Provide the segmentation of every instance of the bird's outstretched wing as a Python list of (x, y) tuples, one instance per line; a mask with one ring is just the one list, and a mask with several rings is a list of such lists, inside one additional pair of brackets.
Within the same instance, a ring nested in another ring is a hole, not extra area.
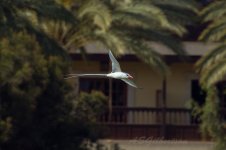
[(121, 70), (120, 66), (118, 62), (113, 55), (111, 51), (109, 51), (109, 56), (112, 63), (112, 72), (121, 72)]
[(138, 88), (134, 82), (132, 80), (128, 79), (120, 79), (131, 86), (136, 87), (134, 88)]

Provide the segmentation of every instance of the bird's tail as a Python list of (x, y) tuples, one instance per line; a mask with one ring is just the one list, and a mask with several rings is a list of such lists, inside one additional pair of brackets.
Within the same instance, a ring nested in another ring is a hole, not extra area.
[(76, 77), (85, 76), (89, 76), (102, 77), (107, 77), (107, 74), (70, 74), (66, 75), (64, 79), (75, 78)]

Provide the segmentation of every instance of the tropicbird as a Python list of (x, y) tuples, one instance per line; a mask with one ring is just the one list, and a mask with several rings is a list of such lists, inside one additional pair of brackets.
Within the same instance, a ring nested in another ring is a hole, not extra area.
[(116, 79), (120, 79), (129, 85), (133, 87), (138, 88), (136, 85), (131, 79), (133, 79), (133, 77), (129, 74), (121, 71), (121, 70), (120, 66), (118, 62), (113, 55), (111, 51), (109, 51), (109, 57), (111, 61), (112, 65), (112, 72), (111, 72), (107, 74), (68, 74), (66, 78), (64, 79), (74, 78), (72, 77), (87, 76), (99, 76), (112, 78)]

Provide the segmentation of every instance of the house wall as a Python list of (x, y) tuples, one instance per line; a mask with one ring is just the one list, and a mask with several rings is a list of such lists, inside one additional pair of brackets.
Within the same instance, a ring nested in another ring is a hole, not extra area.
[(99, 73), (100, 71), (99, 72), (100, 68), (100, 63), (97, 61), (74, 61), (71, 66), (72, 66), (72, 72), (81, 73)]
[[(73, 63), (72, 61), (71, 68), (71, 73), (99, 73), (100, 67), (100, 63), (97, 61), (74, 61)], [(78, 79), (80, 78), (71, 78), (67, 80), (69, 81), (68, 82), (72, 84), (75, 88), (75, 89), (78, 93), (79, 89), (79, 81)]]
[[(122, 61), (118, 63), (120, 63), (122, 71), (130, 73), (134, 78), (134, 82), (143, 89), (136, 89), (132, 87), (128, 86), (128, 91), (127, 96), (128, 98), (127, 105), (131, 107), (156, 107), (156, 91), (162, 89), (162, 83), (163, 79), (161, 75), (151, 69), (151, 67), (141, 62), (135, 62)], [(189, 100), (191, 99), (191, 80), (197, 77), (194, 72), (192, 64), (186, 63), (174, 63), (170, 65), (170, 72), (167, 76), (166, 81), (166, 103), (167, 107), (178, 108), (186, 108)], [(90, 61), (86, 62), (82, 61), (77, 61), (72, 63), (72, 72), (81, 73), (100, 73), (100, 63), (97, 61)], [(137, 115), (134, 119), (129, 113), (127, 117), (128, 118), (128, 122), (142, 124), (148, 124), (152, 123), (153, 124), (158, 123), (157, 118), (160, 119), (156, 114), (150, 114), (149, 118), (142, 119), (146, 121), (144, 123), (141, 118), (145, 117)], [(189, 123), (190, 116), (184, 116), (182, 123), (186, 124)], [(74, 81), (75, 85), (78, 85), (78, 80), (71, 79)], [(167, 115), (166, 122), (170, 116)], [(171, 115), (171, 119), (177, 119), (172, 117)]]
[(187, 107), (188, 101), (191, 100), (191, 80), (193, 79), (197, 79), (197, 75), (195, 73), (193, 64), (185, 63), (175, 63), (170, 65), (171, 74), (167, 76), (167, 90), (166, 94), (167, 102), (167, 107)]
[[(161, 89), (162, 87), (162, 79), (160, 75), (153, 71), (150, 67), (143, 63), (139, 62), (127, 62), (121, 61), (120, 63), (123, 70), (132, 74), (137, 85), (143, 88), (142, 90), (136, 89), (129, 86), (128, 89), (128, 94), (127, 96), (129, 100), (128, 106), (147, 106), (147, 107), (151, 106), (156, 107), (156, 90)], [(174, 63), (170, 65), (171, 74), (167, 76), (167, 89), (166, 93), (167, 103), (167, 107), (186, 107), (187, 101), (191, 99), (191, 80), (199, 78), (194, 72), (192, 64), (177, 62), (179, 63)], [(184, 47), (189, 56), (194, 56), (199, 57), (203, 55), (210, 50), (218, 46), (219, 43), (204, 43), (195, 41), (197, 42), (183, 42)], [(97, 61), (87, 62), (85, 63), (80, 61), (73, 64), (73, 69), (77, 72), (83, 72), (92, 73), (99, 72), (100, 66)], [(106, 48), (98, 43), (91, 43), (85, 46), (88, 54), (106, 54), (107, 58), (107, 53)], [(151, 42), (150, 46), (159, 53), (163, 55), (172, 56), (176, 55), (167, 47), (159, 43)], [(124, 54), (134, 54), (130, 51), (124, 51)], [(77, 54), (79, 52), (75, 50), (72, 50), (71, 53)]]
[[(162, 89), (162, 83), (163, 79), (162, 76), (155, 71), (151, 69), (151, 67), (141, 62), (127, 62), (123, 61), (119, 62), (123, 71), (130, 73), (134, 77), (134, 81), (137, 85), (143, 89), (136, 89), (132, 87), (128, 86), (128, 106), (139, 107), (156, 107), (156, 91)], [(193, 65), (188, 63), (175, 63), (170, 65), (170, 72), (166, 79), (166, 103), (167, 107), (186, 107), (187, 102), (191, 99), (191, 80), (197, 77), (196, 76), (193, 69)], [(77, 61), (72, 63), (72, 72), (81, 73), (100, 73), (100, 63), (97, 61), (90, 61), (86, 62), (82, 61)]]
[[(135, 81), (138, 86), (143, 87), (143, 89), (137, 89), (131, 88), (134, 90), (131, 91), (134, 95), (132, 99), (133, 100), (132, 107), (156, 107), (156, 91), (162, 88), (162, 83), (163, 79), (161, 75), (152, 70), (149, 66), (140, 62), (128, 62), (126, 63), (121, 63), (123, 69), (129, 72), (135, 77)], [(197, 75), (194, 73), (193, 64), (185, 63), (174, 63), (169, 66), (170, 72), (166, 79), (166, 107), (177, 108), (187, 108), (189, 100), (191, 100), (191, 80), (197, 78)], [(128, 115), (128, 119), (129, 123), (142, 124), (156, 124), (161, 123), (157, 120), (161, 120), (161, 117), (154, 113), (149, 113), (148, 115), (138, 114), (134, 117)], [(184, 117), (170, 114), (166, 114), (166, 122), (172, 124), (172, 120), (175, 120), (173, 124), (189, 124), (191, 119), (189, 114), (183, 114)], [(131, 97), (127, 100), (131, 101)], [(180, 121), (178, 122), (179, 117)]]
[(121, 69), (122, 67), (123, 71), (128, 72), (134, 77), (134, 81), (137, 85), (137, 86), (142, 88), (140, 89), (134, 89), (133, 87), (129, 87), (129, 89), (132, 89), (127, 93), (129, 94), (133, 94), (134, 96), (135, 97), (131, 100), (134, 102), (129, 102), (128, 104), (132, 103), (132, 106), (137, 107), (155, 107), (156, 105), (156, 90), (161, 89), (162, 85), (162, 77), (151, 69), (151, 67), (143, 63), (139, 62), (121, 62)]
[[(142, 89), (135, 89), (131, 92), (134, 92), (134, 99), (132, 103), (133, 105), (131, 106), (142, 107), (156, 107), (156, 91), (162, 89), (162, 80), (163, 80), (162, 76), (155, 71), (152, 70), (151, 67), (143, 63), (139, 62), (123, 62), (125, 63), (121, 63), (121, 65), (124, 71), (131, 73), (132, 76), (134, 76), (134, 80), (138, 86), (142, 87)], [(196, 76), (194, 69), (193, 64), (189, 63), (175, 63), (170, 65), (170, 72), (167, 76), (166, 81), (166, 106), (169, 107), (179, 108), (183, 107), (183, 108), (187, 107), (188, 101), (191, 100), (191, 80), (197, 78), (197, 74)]]

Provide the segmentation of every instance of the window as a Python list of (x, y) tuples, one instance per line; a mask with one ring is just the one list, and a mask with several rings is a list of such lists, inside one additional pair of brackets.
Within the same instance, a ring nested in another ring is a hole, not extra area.
[[(191, 85), (191, 91), (192, 99), (196, 102), (197, 102), (199, 106), (201, 106), (205, 103), (206, 93), (206, 92), (202, 90), (199, 84), (199, 81), (197, 80), (192, 80)], [(226, 81), (222, 81), (224, 82), (220, 82), (217, 84), (218, 94), (220, 101), (220, 108), (222, 111), (220, 114), (222, 115), (222, 119), (226, 120), (225, 107), (226, 109), (226, 91), (225, 93), (226, 85)], [(192, 117), (192, 123), (199, 123), (198, 117)]]
[(201, 106), (203, 105), (205, 101), (206, 95), (205, 90), (204, 92), (199, 84), (199, 81), (197, 80), (192, 80), (191, 83), (191, 95), (192, 99), (196, 102)]
[[(194, 101), (200, 106), (201, 106), (205, 103), (206, 93), (207, 92), (203, 91), (200, 85), (198, 80), (192, 80), (191, 83), (191, 96)], [(192, 125), (194, 122), (195, 124), (200, 123), (200, 121), (199, 116), (191, 116), (191, 121)]]
[(217, 84), (218, 91), (218, 94), (220, 98), (220, 108), (226, 108), (226, 81), (224, 81)]
[[(90, 93), (92, 90), (96, 90), (101, 91), (107, 96), (109, 96), (109, 79), (105, 78), (88, 78), (82, 77), (79, 79), (79, 83), (80, 91), (82, 91)], [(127, 104), (127, 85), (120, 80), (116, 80), (112, 79), (112, 106), (126, 106)]]
[(226, 122), (226, 81), (223, 81), (217, 84), (218, 91), (218, 95), (220, 98), (220, 107), (221, 111), (220, 113), (222, 121)]
[[(107, 96), (109, 96), (109, 79), (105, 78), (87, 78), (83, 77), (79, 79), (79, 83), (80, 91), (88, 92), (89, 94), (92, 90), (96, 90), (101, 91)], [(117, 106), (126, 106), (127, 104), (127, 84), (120, 80), (112, 79), (112, 107)], [(115, 122), (116, 120), (120, 122), (126, 122), (126, 113), (122, 112), (117, 112), (113, 111), (110, 118), (108, 113), (104, 114), (103, 115), (101, 120), (105, 122), (111, 121)]]

